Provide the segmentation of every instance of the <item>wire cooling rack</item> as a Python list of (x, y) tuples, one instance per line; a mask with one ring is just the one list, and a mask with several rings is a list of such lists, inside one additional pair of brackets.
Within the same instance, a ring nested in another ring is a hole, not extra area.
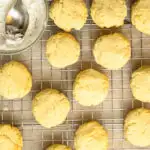
[[(125, 116), (130, 109), (143, 106), (143, 107), (150, 108), (150, 104), (144, 104), (138, 101), (134, 100), (130, 90), (129, 84), (132, 71), (144, 64), (150, 64), (150, 37), (147, 36), (137, 31), (130, 23), (130, 5), (128, 1), (128, 15), (125, 21), (125, 24), (122, 28), (109, 30), (110, 29), (101, 29), (95, 25), (90, 16), (88, 19), (84, 27), (81, 31), (73, 31), (72, 33), (79, 41), (81, 45), (81, 56), (79, 61), (75, 64), (64, 69), (56, 69), (49, 65), (45, 56), (45, 47), (47, 39), (53, 34), (54, 34), (60, 30), (54, 24), (50, 19), (42, 38), (28, 50), (16, 55), (5, 56), (3, 55), (0, 56), (0, 63), (1, 67), (5, 63), (13, 59), (21, 62), (27, 66), (31, 72), (33, 77), (33, 87), (31, 92), (25, 97), (19, 100), (6, 100), (1, 97), (0, 106), (0, 123), (8, 123), (17, 126), (22, 132), (24, 142), (24, 146), (23, 150), (43, 150), (49, 145), (56, 143), (61, 143), (69, 145), (73, 148), (73, 141), (74, 133), (78, 127), (78, 126), (87, 121), (92, 120), (98, 120), (108, 130), (109, 136), (109, 150), (140, 150), (141, 148), (134, 147), (124, 140), (123, 135), (123, 121)], [(47, 87), (58, 89), (66, 94), (69, 98), (72, 105), (72, 109), (67, 118), (64, 124), (51, 129), (47, 129), (40, 126), (34, 119), (31, 109), (32, 100), (36, 93)], [(92, 48), (95, 41), (100, 35), (116, 31), (121, 32), (131, 41), (132, 51), (132, 58), (125, 67), (120, 70), (114, 71), (107, 70), (96, 64), (92, 55)], [(72, 84), (77, 73), (88, 68), (93, 68), (108, 75), (111, 85), (108, 96), (104, 102), (100, 105), (95, 107), (84, 107), (79, 105), (72, 97)], [(92, 0), (86, 0), (87, 6), (89, 8)], [(150, 149), (150, 147), (144, 149), (146, 150)]]

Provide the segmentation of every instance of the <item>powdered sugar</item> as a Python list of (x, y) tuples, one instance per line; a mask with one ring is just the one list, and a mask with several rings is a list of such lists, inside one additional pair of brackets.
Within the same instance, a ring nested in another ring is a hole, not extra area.
[(6, 15), (15, 2), (17, 0), (2, 0), (4, 1), (0, 1), (0, 50), (4, 50), (8, 51), (12, 50), (12, 51), (24, 49), (32, 44), (39, 36), (45, 25), (45, 21), (47, 20), (47, 12), (45, 2), (44, 0), (22, 0), (23, 3), (26, 7), (28, 11), (29, 15), (29, 25), (26, 32), (22, 42), (16, 41), (13, 43), (6, 39), (5, 26)]

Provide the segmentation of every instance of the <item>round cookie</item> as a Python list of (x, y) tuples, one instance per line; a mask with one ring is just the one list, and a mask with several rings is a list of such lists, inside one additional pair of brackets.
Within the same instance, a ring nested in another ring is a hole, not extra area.
[(46, 55), (49, 62), (52, 66), (59, 68), (63, 68), (73, 64), (78, 61), (80, 54), (80, 45), (77, 41), (71, 34), (67, 33), (58, 33), (52, 36), (51, 36), (47, 42)]
[(10, 126), (12, 125), (1, 124), (0, 127), (0, 150), (22, 150), (23, 144), (22, 136), (19, 130), (18, 129), (18, 128)]
[(145, 147), (150, 145), (150, 110), (142, 108), (140, 108), (130, 111), (125, 119), (124, 128), (124, 133), (125, 139), (131, 143), (132, 144), (136, 146)]
[(0, 71), (0, 95), (8, 99), (13, 99), (22, 98), (27, 94), (30, 92), (32, 85), (32, 79), (31, 75), (27, 69), (24, 65), (18, 62), (14, 61), (11, 61), (4, 65)]
[(71, 148), (65, 145), (59, 144), (55, 144), (50, 146), (45, 150), (71, 150)]
[(137, 70), (133, 72), (131, 81), (130, 85), (132, 92), (133, 96), (138, 100), (142, 101), (143, 102), (150, 102), (150, 66), (143, 66), (137, 69)]
[(67, 97), (62, 93), (54, 89), (46, 89), (37, 94), (33, 100), (32, 107), (33, 114), (36, 120), (43, 126), (47, 128), (50, 128), (58, 125), (63, 123), (65, 120), (70, 110), (70, 102), (69, 102)]
[(129, 40), (121, 34), (119, 33), (113, 33), (115, 34), (104, 35), (97, 39), (94, 46), (93, 50), (93, 54), (97, 63), (102, 66), (108, 69), (114, 70), (122, 68), (128, 61), (130, 59), (131, 55), (131, 48)]
[(109, 84), (108, 77), (101, 73), (93, 69), (86, 69), (88, 70), (81, 71), (77, 76), (74, 83), (73, 88), (73, 93), (74, 99), (78, 101), (81, 105), (86, 106), (98, 105), (99, 104), (105, 99), (108, 93)]
[(102, 28), (106, 27), (107, 28), (114, 27), (118, 27), (124, 24), (124, 20), (127, 15), (127, 9), (125, 0), (93, 0), (91, 8), (91, 15), (93, 20), (98, 26)]
[(52, 5), (51, 3), (50, 11), (49, 15), (50, 17), (54, 22), (57, 26), (66, 31), (69, 32), (73, 29), (80, 30), (84, 25), (88, 16), (88, 12), (84, 0), (53, 0)]
[(108, 148), (108, 135), (106, 131), (99, 123), (95, 121), (90, 121), (92, 122), (85, 123), (79, 127), (80, 128), (76, 131), (75, 135), (74, 144), (76, 150), (107, 150)]
[(150, 35), (150, 1), (148, 0), (138, 0), (133, 4), (132, 9), (131, 16), (132, 24), (135, 25), (135, 26), (139, 31)]

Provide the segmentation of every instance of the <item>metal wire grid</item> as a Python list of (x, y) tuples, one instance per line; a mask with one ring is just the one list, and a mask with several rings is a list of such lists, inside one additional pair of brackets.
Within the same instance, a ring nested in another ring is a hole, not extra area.
[[(85, 26), (81, 31), (74, 31), (72, 32), (75, 36), (81, 43), (81, 56), (79, 62), (73, 65), (63, 69), (57, 69), (50, 66), (47, 61), (45, 57), (45, 44), (48, 38), (53, 34), (60, 30), (55, 26), (51, 20), (49, 20), (47, 27), (41, 40), (28, 50), (16, 55), (6, 56), (0, 56), (0, 64), (1, 66), (5, 63), (13, 59), (21, 62), (25, 64), (30, 70), (32, 74), (33, 78), (33, 87), (31, 92), (27, 96), (20, 100), (5, 100), (1, 97), (0, 106), (0, 112), (1, 116), (0, 121), (2, 123), (9, 123), (18, 127), (22, 132), (24, 140), (24, 146), (23, 150), (38, 150), (45, 149), (49, 145), (55, 143), (63, 143), (68, 145), (73, 146), (73, 139), (75, 130), (77, 129), (79, 125), (89, 120), (98, 120), (102, 124), (103, 124), (108, 131), (109, 135), (110, 150), (130, 150), (132, 149), (137, 150), (141, 149), (133, 146), (124, 140), (123, 135), (123, 121), (124, 117), (128, 111), (132, 108), (141, 107), (141, 106), (149, 108), (149, 104), (144, 104), (140, 102), (134, 100), (131, 93), (129, 85), (130, 77), (133, 70), (134, 70), (143, 64), (150, 64), (150, 44), (150, 38), (138, 32), (135, 28), (131, 26), (130, 22), (130, 18), (128, 14), (125, 26), (119, 29), (114, 29), (110, 30), (106, 29), (103, 30), (98, 28), (92, 21), (90, 17), (89, 17)], [(68, 116), (67, 120), (64, 124), (57, 127), (51, 129), (47, 129), (42, 127), (35, 121), (31, 111), (31, 107), (32, 99), (37, 92), (47, 87), (54, 88), (58, 89), (65, 93), (69, 98), (72, 104), (72, 109)], [(96, 64), (93, 57), (91, 52), (94, 42), (100, 35), (112, 32), (116, 32), (114, 31), (119, 31), (123, 33), (130, 39), (132, 47), (132, 58), (129, 62), (123, 69), (116, 71), (111, 71), (103, 68)], [(107, 74), (110, 80), (111, 85), (108, 96), (105, 101), (101, 105), (94, 107), (82, 107), (73, 99), (72, 94), (72, 85), (75, 77), (78, 72), (88, 68), (93, 68), (98, 70)], [(87, 0), (88, 8), (90, 5), (91, 1)], [(148, 150), (150, 148), (144, 148)], [(127, 10), (130, 12), (130, 9)]]

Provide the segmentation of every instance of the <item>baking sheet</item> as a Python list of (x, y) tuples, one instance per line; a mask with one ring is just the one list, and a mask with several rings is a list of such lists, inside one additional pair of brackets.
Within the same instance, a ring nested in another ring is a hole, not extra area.
[[(150, 37), (140, 33), (130, 24), (130, 7), (129, 0), (128, 5), (128, 16), (125, 21), (126, 24), (122, 28), (109, 30), (110, 29), (101, 29), (97, 27), (89, 17), (84, 27), (81, 31), (73, 31), (72, 34), (81, 42), (81, 56), (79, 62), (64, 69), (59, 69), (51, 67), (45, 57), (45, 45), (48, 38), (53, 34), (54, 34), (61, 30), (57, 28), (51, 20), (48, 21), (47, 29), (45, 31), (42, 38), (31, 48), (19, 54), (8, 56), (0, 55), (0, 63), (1, 67), (5, 63), (13, 59), (21, 62), (29, 68), (33, 77), (33, 87), (31, 92), (25, 98), (18, 100), (6, 100), (1, 97), (0, 106), (0, 123), (9, 123), (18, 127), (23, 134), (24, 146), (23, 150), (42, 150), (51, 144), (58, 143), (66, 144), (73, 147), (73, 139), (75, 130), (83, 123), (90, 120), (98, 120), (108, 130), (109, 136), (109, 150), (139, 150), (143, 148), (137, 148), (124, 140), (123, 135), (123, 121), (126, 114), (130, 109), (143, 106), (143, 107), (150, 108), (150, 104), (144, 104), (133, 99), (129, 85), (129, 83), (132, 71), (144, 64), (150, 64)], [(31, 107), (32, 99), (37, 92), (47, 87), (51, 88), (55, 88), (65, 93), (69, 98), (72, 104), (72, 109), (68, 116), (68, 117), (64, 124), (51, 129), (47, 129), (42, 127), (35, 121), (31, 111)], [(96, 64), (92, 55), (92, 47), (96, 38), (101, 35), (115, 31), (124, 33), (126, 37), (128, 37), (131, 42), (132, 48), (132, 58), (125, 67), (120, 70), (114, 71), (107, 70)], [(84, 107), (79, 105), (72, 97), (72, 84), (77, 73), (88, 68), (93, 68), (105, 73), (109, 76), (111, 87), (108, 95), (105, 101), (101, 105), (94, 107)], [(88, 0), (86, 2), (89, 9), (92, 0)], [(150, 149), (150, 148), (144, 148), (146, 150)]]

